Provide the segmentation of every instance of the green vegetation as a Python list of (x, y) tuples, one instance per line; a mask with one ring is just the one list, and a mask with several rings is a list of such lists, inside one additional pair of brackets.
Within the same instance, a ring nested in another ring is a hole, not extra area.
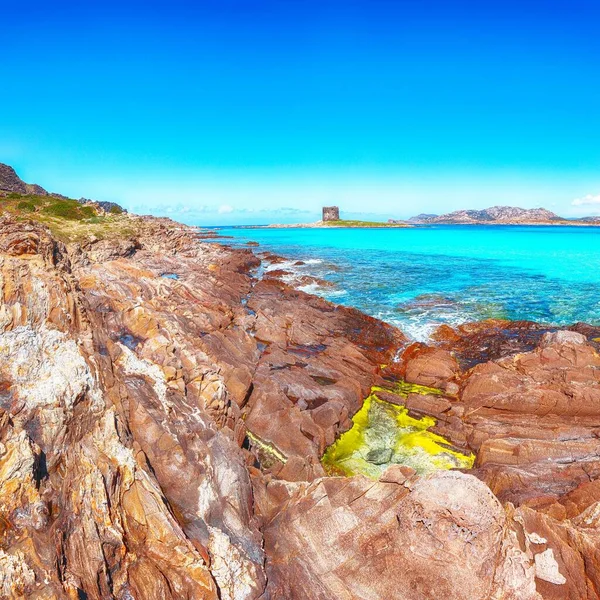
[(96, 213), (92, 207), (86, 207), (74, 200), (65, 200), (61, 199), (50, 202), (43, 207), (42, 210), (45, 214), (61, 218), (73, 220), (79, 220), (96, 216)]
[(365, 228), (376, 227), (391, 228), (408, 227), (408, 225), (382, 222), (377, 222), (354, 220), (338, 220), (336, 221), (324, 221), (323, 224), (324, 227), (348, 227)]
[(34, 212), (36, 209), (36, 205), (34, 202), (23, 200), (25, 201), (20, 201), (17, 205), (17, 209), (29, 212)]
[(0, 192), (0, 215), (7, 214), (17, 219), (34, 220), (46, 225), (59, 240), (66, 242), (85, 240), (92, 235), (99, 239), (129, 236), (134, 235), (133, 220), (124, 215), (122, 210), (118, 207), (112, 207), (108, 214), (99, 214), (94, 206), (82, 204), (76, 200), (51, 195), (45, 196), (29, 194), (20, 194), (14, 192), (3, 195)]
[(81, 206), (80, 210), (80, 214), (83, 215), (83, 218), (89, 219), (93, 218), (97, 216), (97, 214), (95, 210), (92, 206)]

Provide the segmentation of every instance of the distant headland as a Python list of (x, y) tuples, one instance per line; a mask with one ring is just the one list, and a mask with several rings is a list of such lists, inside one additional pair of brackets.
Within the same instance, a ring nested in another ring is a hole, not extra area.
[[(13, 208), (18, 211), (44, 211), (49, 213), (73, 210), (73, 208), (60, 202), (72, 200), (61, 194), (49, 192), (39, 185), (25, 183), (17, 174), (14, 168), (4, 163), (0, 163), (0, 198), (11, 200), (20, 200)], [(100, 213), (119, 214), (128, 213), (123, 207), (113, 202), (91, 200), (83, 197), (77, 200), (78, 203)], [(11, 208), (10, 203), (4, 204), (4, 209)], [(79, 210), (79, 207), (75, 206), (75, 210)]]
[(414, 225), (454, 224), (467, 225), (591, 225), (600, 225), (600, 217), (587, 217), (579, 219), (568, 219), (560, 216), (544, 208), (525, 209), (517, 207), (505, 206), (494, 206), (480, 210), (460, 210), (441, 215), (429, 214), (420, 214), (405, 221), (390, 219), (388, 223), (408, 223)]

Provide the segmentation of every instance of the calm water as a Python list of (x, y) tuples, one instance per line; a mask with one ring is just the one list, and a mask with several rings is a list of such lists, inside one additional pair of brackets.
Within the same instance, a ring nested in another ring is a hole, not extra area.
[[(417, 339), (425, 339), (441, 323), (455, 324), (492, 317), (533, 320), (561, 324), (584, 321), (600, 325), (600, 228), (579, 227), (473, 226), (438, 226), (427, 228), (401, 229), (249, 229), (222, 228), (223, 235), (235, 236), (234, 244), (253, 240), (260, 243), (258, 250), (270, 250), (293, 260), (286, 267), (333, 282), (333, 287), (309, 286), (309, 290), (337, 303), (353, 306), (396, 325)], [(291, 266), (294, 260), (306, 261), (304, 266)]]

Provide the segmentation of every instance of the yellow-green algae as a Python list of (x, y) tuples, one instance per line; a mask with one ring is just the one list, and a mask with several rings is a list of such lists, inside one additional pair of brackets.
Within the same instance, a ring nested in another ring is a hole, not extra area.
[(467, 455), (454, 450), (445, 438), (428, 430), (437, 423), (433, 417), (425, 416), (419, 419), (409, 416), (407, 408), (381, 399), (378, 394), (384, 392), (406, 397), (409, 393), (432, 394), (441, 395), (441, 390), (399, 382), (391, 388), (373, 387), (370, 394), (365, 400), (362, 407), (353, 417), (353, 427), (339, 437), (337, 441), (327, 449), (322, 459), (322, 463), (328, 472), (351, 476), (359, 473), (375, 479), (382, 475), (386, 468), (393, 464), (402, 464), (413, 468), (418, 474), (425, 474), (441, 469), (472, 468), (475, 458), (474, 454)]

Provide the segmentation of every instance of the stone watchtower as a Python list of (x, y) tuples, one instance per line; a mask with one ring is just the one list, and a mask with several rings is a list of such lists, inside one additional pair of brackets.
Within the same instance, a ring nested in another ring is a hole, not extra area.
[(340, 220), (339, 213), (339, 208), (336, 206), (332, 206), (330, 207), (323, 207), (322, 212), (322, 219), (324, 222), (329, 221), (336, 221)]

